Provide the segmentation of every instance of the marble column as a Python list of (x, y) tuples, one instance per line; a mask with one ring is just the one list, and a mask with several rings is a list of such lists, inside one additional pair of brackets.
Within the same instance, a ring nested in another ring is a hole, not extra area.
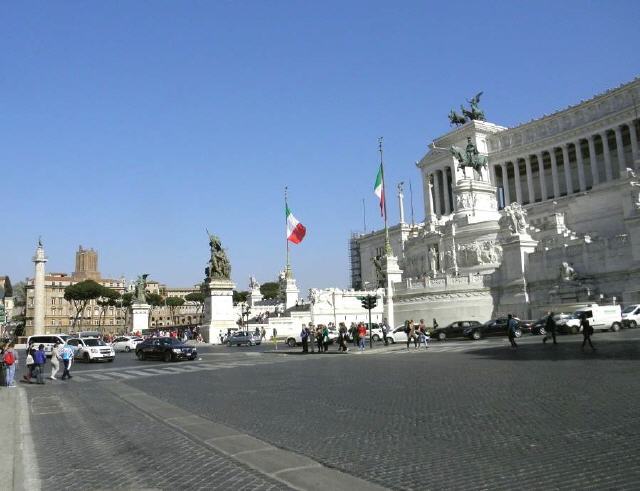
[(546, 182), (546, 177), (545, 173), (544, 164), (543, 153), (541, 152), (537, 154), (539, 176), (541, 196), (541, 201), (545, 201), (548, 197), (547, 195)]
[(607, 132), (605, 131), (599, 134), (602, 141), (605, 166), (606, 181), (612, 181), (612, 166), (609, 146)]
[(439, 176), (439, 171), (437, 170), (433, 173), (434, 189), (434, 211), (437, 217), (441, 216), (441, 198)]
[(489, 166), (490, 180), (492, 185), (497, 187), (497, 182), (495, 170), (495, 166), (493, 164), (489, 164)]
[(568, 149), (570, 144), (563, 144), (562, 147), (563, 163), (565, 178), (567, 195), (573, 194), (573, 186), (570, 165), (569, 153)]
[(514, 179), (515, 183), (516, 201), (520, 204), (522, 204), (522, 192), (520, 176), (519, 159), (514, 159), (512, 163), (514, 170)]
[(426, 174), (423, 183), (423, 187), (425, 199), (425, 222), (432, 222), (434, 217), (433, 204), (432, 186), (431, 182), (432, 178), (432, 174)]
[(581, 147), (581, 140), (579, 139), (574, 143), (575, 148), (576, 158), (578, 171), (579, 187), (580, 191), (582, 192), (586, 191), (586, 184), (584, 168), (584, 164), (582, 152)]
[(531, 155), (525, 155), (525, 165), (527, 184), (528, 193), (529, 199), (529, 203), (535, 203), (535, 193), (534, 189), (532, 172), (531, 159)]
[(32, 260), (35, 264), (34, 289), (33, 335), (40, 335), (45, 334), (45, 264), (47, 261), (42, 243), (40, 241), (39, 243), (34, 256)]
[(555, 153), (555, 148), (551, 148), (549, 151), (551, 162), (552, 177), (553, 191), (553, 198), (559, 198), (560, 196), (559, 181), (558, 176), (557, 161)]
[(619, 173), (619, 177), (622, 179), (626, 177), (626, 169), (627, 167), (625, 159), (623, 141), (622, 134), (622, 130), (621, 126), (616, 126), (614, 130), (615, 134), (617, 155), (618, 159)]
[(592, 178), (592, 186), (598, 185), (600, 181), (599, 176), (599, 172), (597, 160), (596, 156), (595, 143), (595, 135), (592, 135), (587, 139), (589, 151), (589, 158), (591, 170)]
[(443, 178), (444, 198), (444, 203), (443, 214), (447, 215), (451, 213), (450, 204), (450, 196), (448, 179), (447, 172), (446, 173), (447, 168), (445, 167), (441, 170)]
[(507, 162), (501, 162), (502, 176), (502, 183), (504, 199), (504, 206), (508, 206), (511, 203), (510, 196), (507, 168)]
[(630, 136), (632, 152), (632, 165), (635, 166), (635, 162), (640, 159), (640, 155), (638, 147), (638, 134), (635, 123), (635, 120), (631, 120), (628, 124)]

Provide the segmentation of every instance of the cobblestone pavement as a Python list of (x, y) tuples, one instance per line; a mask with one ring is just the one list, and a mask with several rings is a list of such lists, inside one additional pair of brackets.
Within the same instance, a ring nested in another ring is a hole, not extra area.
[[(637, 489), (640, 485), (640, 412), (636, 407), (640, 392), (640, 330), (594, 335), (597, 352), (580, 351), (581, 336), (560, 336), (558, 346), (543, 345), (539, 336), (522, 338), (519, 350), (508, 349), (506, 339), (493, 339), (481, 344), (446, 343), (436, 350), (437, 342), (429, 351), (383, 350), (374, 354), (286, 356), (263, 353), (255, 357), (260, 363), (246, 364), (248, 357), (239, 352), (224, 363), (217, 356), (199, 363), (228, 365), (224, 368), (124, 379), (116, 384), (101, 382), (29, 388), (34, 432), (45, 438), (37, 446), (43, 481), (53, 487), (78, 482), (56, 468), (63, 460), (47, 450), (59, 443), (61, 431), (70, 435), (69, 463), (87, 462), (96, 470), (123, 469), (122, 474), (138, 476), (134, 484), (114, 480), (108, 487), (144, 486), (162, 488), (207, 487), (201, 468), (226, 469), (219, 455), (193, 447), (193, 442), (170, 438), (152, 444), (145, 423), (148, 419), (111, 401), (112, 396), (100, 388), (107, 384), (140, 390), (203, 418), (223, 424), (347, 473), (393, 489)], [(239, 467), (245, 487), (282, 486)], [(159, 481), (160, 469), (177, 469), (180, 476), (175, 482)], [(63, 404), (63, 424), (43, 409)], [(185, 455), (193, 455), (193, 463), (182, 473), (180, 462), (185, 462)], [(78, 422), (78, 439), (73, 434), (74, 420)], [(223, 476), (217, 489), (227, 489)], [(79, 468), (63, 464), (66, 472)], [(187, 486), (186, 475), (195, 481)], [(51, 395), (60, 399), (37, 399)]]

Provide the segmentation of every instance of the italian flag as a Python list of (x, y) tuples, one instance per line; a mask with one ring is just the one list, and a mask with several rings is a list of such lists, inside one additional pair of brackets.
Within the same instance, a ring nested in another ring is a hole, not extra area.
[(297, 244), (302, 241), (306, 234), (306, 229), (293, 215), (286, 204), (287, 235), (287, 240), (293, 243)]
[(381, 163), (377, 176), (374, 187), (374, 191), (375, 195), (379, 198), (380, 202), (380, 208), (381, 216), (384, 217), (384, 208), (385, 196), (383, 184), (383, 167)]

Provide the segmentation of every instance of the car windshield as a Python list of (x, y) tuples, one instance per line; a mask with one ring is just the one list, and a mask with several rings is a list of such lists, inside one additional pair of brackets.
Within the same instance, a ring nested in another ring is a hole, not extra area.
[(84, 342), (86, 346), (105, 346), (105, 344), (102, 340), (96, 339), (86, 339)]
[(61, 335), (59, 337), (64, 341), (66, 342), (68, 339), (71, 339), (71, 336), (67, 335)]
[(626, 308), (622, 311), (623, 315), (625, 313), (631, 313), (635, 310), (637, 306), (635, 305), (633, 305)]

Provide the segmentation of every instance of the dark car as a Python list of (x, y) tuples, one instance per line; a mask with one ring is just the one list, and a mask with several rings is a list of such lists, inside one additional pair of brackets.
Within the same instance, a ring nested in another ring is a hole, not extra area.
[(464, 332), (468, 329), (474, 327), (479, 327), (483, 324), (474, 320), (466, 320), (464, 321), (457, 321), (443, 327), (439, 327), (431, 331), (430, 337), (443, 341), (448, 338), (463, 337), (467, 336)]
[[(466, 328), (463, 333), (465, 336), (475, 340), (481, 339), (483, 337), (500, 335), (505, 337), (507, 334), (507, 318), (503, 317), (485, 322), (479, 326), (475, 326)], [(515, 331), (515, 336), (520, 338), (522, 332), (519, 326), (520, 322), (520, 319), (514, 317), (514, 318), (518, 324)]]
[(533, 327), (536, 322), (537, 321), (531, 320), (519, 320), (519, 325), (517, 326), (521, 329), (522, 334), (527, 333), (533, 334)]
[(181, 341), (177, 339), (168, 337), (157, 337), (147, 339), (140, 343), (136, 347), (136, 355), (139, 360), (153, 359), (160, 359), (166, 362), (176, 361), (183, 359), (195, 360), (197, 357), (197, 352), (196, 348), (186, 345)]
[(261, 345), (261, 338), (260, 334), (256, 334), (252, 332), (246, 331), (238, 331), (233, 333), (228, 337), (226, 341), (229, 346), (237, 345), (235, 346), (248, 345), (246, 346)]
[(546, 328), (547, 316), (546, 316), (534, 322), (531, 328), (531, 334), (538, 335), (546, 335)]

